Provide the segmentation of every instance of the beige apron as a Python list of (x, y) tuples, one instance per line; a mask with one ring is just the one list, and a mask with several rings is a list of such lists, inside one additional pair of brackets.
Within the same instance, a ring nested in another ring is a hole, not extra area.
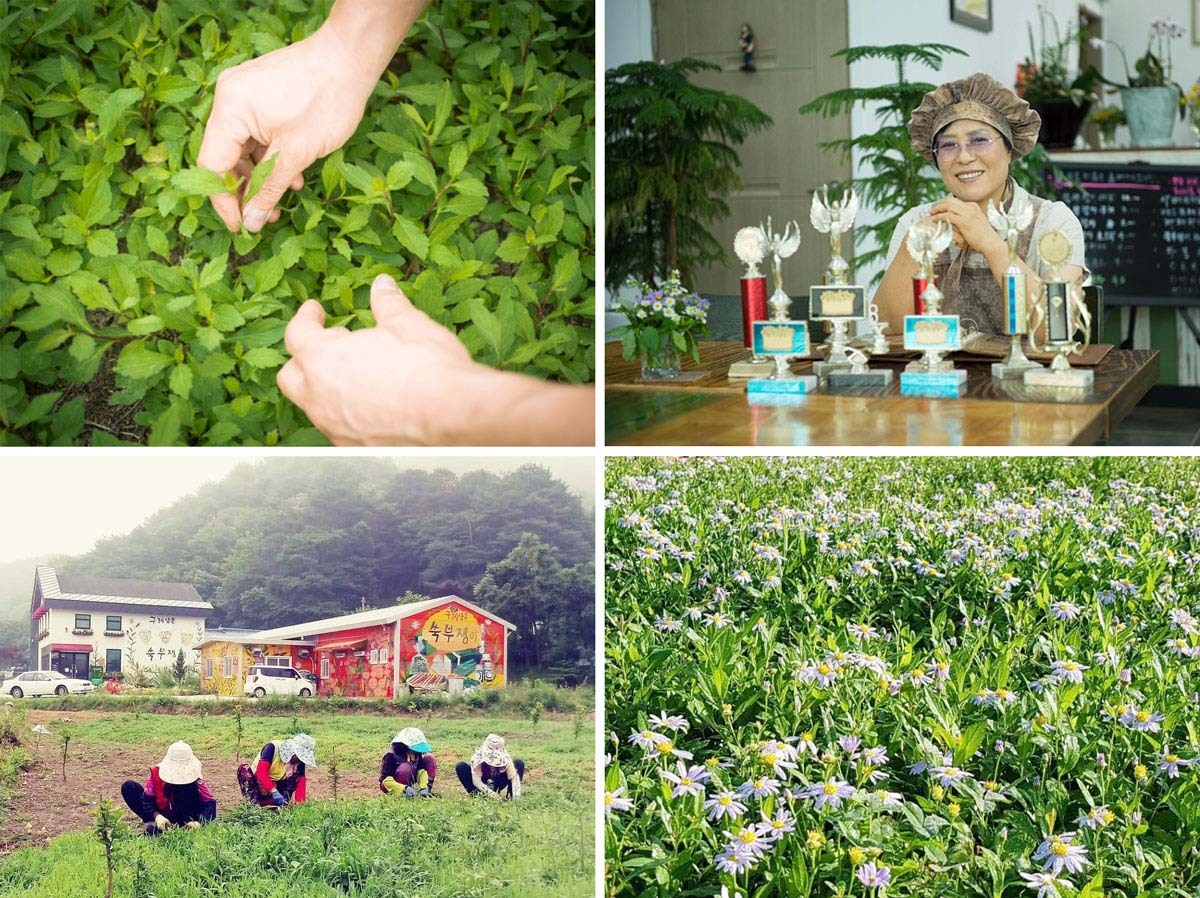
[[(963, 248), (951, 263), (949, 249), (935, 259), (934, 272), (944, 296), (943, 310), (945, 314), (957, 314), (962, 320), (962, 331), (976, 330), (993, 335), (1004, 334), (1005, 307), (1002, 288), (987, 265), (976, 268), (966, 266), (967, 257), (978, 255), (974, 250)], [(1039, 217), (1043, 200), (1029, 193), (1028, 199), (1034, 207), (1030, 225), (1018, 234), (1016, 250), (1018, 259), (1028, 261), (1034, 227)]]

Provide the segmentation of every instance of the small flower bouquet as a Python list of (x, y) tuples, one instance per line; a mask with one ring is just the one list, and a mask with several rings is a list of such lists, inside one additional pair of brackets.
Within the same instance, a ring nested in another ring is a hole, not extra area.
[(1198, 141), (1200, 141), (1200, 80), (1197, 80), (1183, 97), (1181, 102), (1187, 112), (1192, 129)]
[(1121, 125), (1126, 123), (1125, 112), (1118, 106), (1104, 106), (1092, 113), (1090, 120), (1097, 125), (1104, 145), (1111, 145), (1114, 140), (1116, 129)]
[(624, 313), (629, 322), (611, 332), (621, 338), (624, 358), (642, 357), (643, 379), (669, 379), (678, 375), (681, 355), (688, 354), (699, 364), (698, 337), (711, 335), (707, 323), (707, 314), (710, 302), (684, 287), (677, 271), (672, 271), (661, 287), (656, 288), (649, 284), (631, 279), (625, 286), (637, 292), (635, 297), (618, 298), (610, 304), (610, 309)]

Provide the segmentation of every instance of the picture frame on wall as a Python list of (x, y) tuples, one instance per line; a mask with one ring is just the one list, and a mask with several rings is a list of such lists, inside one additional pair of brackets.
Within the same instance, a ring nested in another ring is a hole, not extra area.
[[(992, 31), (992, 0), (950, 0), (950, 16), (952, 21), (981, 31), (988, 32)], [(1193, 0), (1193, 5), (1200, 5), (1200, 0)]]

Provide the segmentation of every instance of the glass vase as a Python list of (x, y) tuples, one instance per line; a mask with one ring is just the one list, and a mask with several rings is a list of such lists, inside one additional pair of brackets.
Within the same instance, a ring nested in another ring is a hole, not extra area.
[(679, 351), (668, 341), (668, 345), (653, 353), (643, 349), (641, 356), (641, 373), (643, 381), (668, 381), (678, 378), (681, 372), (681, 357)]

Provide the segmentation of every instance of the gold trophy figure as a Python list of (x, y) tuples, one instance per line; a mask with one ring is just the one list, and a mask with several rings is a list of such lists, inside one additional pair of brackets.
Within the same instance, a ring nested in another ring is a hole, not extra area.
[(858, 210), (858, 200), (853, 188), (847, 188), (839, 200), (830, 200), (827, 184), (814, 192), (810, 212), (810, 221), (814, 229), (829, 236), (830, 259), (823, 277), (823, 285), (810, 287), (810, 319), (825, 321), (832, 327), (828, 342), (828, 353), (825, 361), (814, 363), (814, 371), (821, 375), (847, 370), (852, 366), (847, 355), (850, 322), (867, 318), (865, 288), (851, 284), (849, 278), (850, 266), (841, 254), (842, 236), (851, 229)]
[[(1040, 368), (1027, 371), (1023, 380), (1027, 386), (1045, 386), (1078, 391), (1092, 388), (1094, 378), (1091, 369), (1074, 368), (1068, 363), (1067, 356), (1078, 351), (1090, 342), (1091, 317), (1085, 305), (1080, 287), (1061, 278), (1060, 269), (1070, 256), (1071, 246), (1069, 239), (1061, 231), (1049, 231), (1038, 240), (1039, 258), (1049, 266), (1049, 277), (1043, 281), (1041, 294), (1030, 330), (1032, 348), (1039, 349), (1033, 342), (1037, 328), (1044, 322), (1046, 331), (1046, 345), (1056, 353), (1049, 370)], [(1077, 330), (1083, 334), (1083, 343), (1072, 339)]]

